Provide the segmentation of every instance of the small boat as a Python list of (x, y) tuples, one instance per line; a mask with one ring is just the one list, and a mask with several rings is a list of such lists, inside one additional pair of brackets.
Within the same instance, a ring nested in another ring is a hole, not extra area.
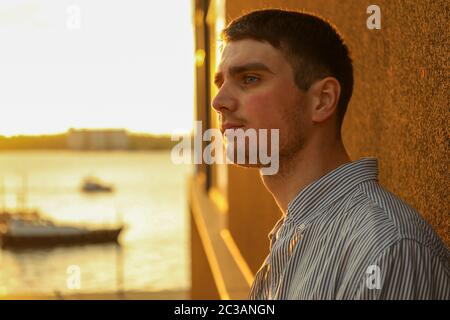
[(50, 220), (40, 219), (26, 219), (19, 217), (14, 217), (9, 220), (7, 224), (3, 224), (0, 230), (0, 239), (2, 248), (27, 248), (42, 247), (67, 246), (114, 242), (118, 243), (118, 237), (124, 227), (92, 229), (84, 227), (57, 225)]
[(85, 179), (82, 185), (81, 189), (82, 191), (87, 193), (100, 192), (111, 192), (113, 191), (113, 187), (109, 185), (107, 185), (101, 182), (97, 179), (90, 177)]

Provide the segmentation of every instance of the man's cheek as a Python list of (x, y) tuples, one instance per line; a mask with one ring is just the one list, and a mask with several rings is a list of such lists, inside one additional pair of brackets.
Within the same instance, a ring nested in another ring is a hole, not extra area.
[(276, 117), (277, 113), (276, 110), (277, 108), (273, 101), (273, 97), (269, 94), (259, 94), (261, 95), (251, 97), (251, 99), (248, 99), (246, 105), (246, 117), (250, 123), (254, 125), (253, 127), (264, 128), (275, 128), (274, 126), (277, 121)]

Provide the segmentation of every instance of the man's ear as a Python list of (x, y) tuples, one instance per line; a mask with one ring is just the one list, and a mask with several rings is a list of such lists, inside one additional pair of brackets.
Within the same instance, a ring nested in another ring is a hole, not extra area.
[(327, 77), (312, 84), (308, 91), (308, 95), (310, 95), (311, 100), (312, 104), (311, 113), (311, 118), (314, 123), (321, 123), (333, 116), (336, 112), (338, 102), (341, 90), (338, 80), (333, 77)]

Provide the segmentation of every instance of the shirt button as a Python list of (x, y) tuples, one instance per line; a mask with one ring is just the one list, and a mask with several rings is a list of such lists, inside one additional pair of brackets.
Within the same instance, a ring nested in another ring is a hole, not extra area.
[(297, 229), (299, 232), (303, 232), (305, 228), (305, 225), (304, 224), (300, 224)]

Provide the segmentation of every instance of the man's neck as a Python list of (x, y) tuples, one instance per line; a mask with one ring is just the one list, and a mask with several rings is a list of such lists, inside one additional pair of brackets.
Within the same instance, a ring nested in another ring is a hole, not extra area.
[(271, 192), (283, 214), (287, 214), (288, 205), (290, 201), (294, 199), (297, 194), (307, 186), (321, 177), (340, 166), (351, 161), (341, 140), (327, 144), (321, 148), (316, 148), (317, 144), (313, 143), (307, 145), (296, 153), (289, 157), (280, 157), (280, 164), (278, 173), (274, 175), (262, 175), (263, 181), (267, 189)]

